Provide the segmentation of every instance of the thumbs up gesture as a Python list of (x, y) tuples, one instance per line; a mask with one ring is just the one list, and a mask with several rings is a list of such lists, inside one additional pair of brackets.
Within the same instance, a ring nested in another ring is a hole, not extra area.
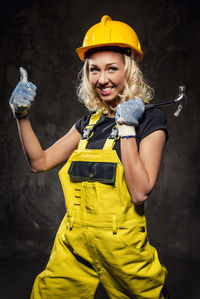
[(36, 91), (37, 87), (32, 83), (28, 81), (28, 75), (26, 70), (22, 67), (20, 67), (20, 80), (13, 92), (9, 101), (9, 104), (13, 112), (14, 115), (18, 120), (27, 116), (32, 103), (33, 102), (36, 95)]

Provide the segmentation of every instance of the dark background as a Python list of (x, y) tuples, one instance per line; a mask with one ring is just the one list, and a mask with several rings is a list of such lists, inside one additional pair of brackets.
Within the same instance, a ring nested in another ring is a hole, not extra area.
[[(198, 1), (188, 0), (139, 0), (119, 0), (84, 1), (44, 0), (9, 0), (0, 5), (0, 116), (1, 130), (0, 159), (1, 163), (0, 200), (0, 299), (20, 299), (29, 297), (33, 281), (37, 274), (42, 271), (47, 261), (58, 226), (65, 212), (64, 199), (57, 173), (60, 167), (43, 174), (33, 174), (27, 164), (18, 136), (16, 124), (8, 104), (10, 96), (19, 79), (19, 67), (23, 66), (28, 70), (29, 80), (38, 86), (36, 101), (31, 110), (31, 123), (43, 147), (47, 148), (70, 129), (76, 120), (86, 113), (84, 106), (78, 102), (75, 89), (78, 73), (82, 65), (74, 50), (80, 46), (85, 33), (93, 25), (100, 21), (103, 15), (108, 14), (115, 20), (123, 21), (133, 27), (139, 37), (144, 54), (141, 68), (147, 81), (155, 90), (155, 103), (173, 99), (178, 95), (178, 84), (185, 84), (188, 97), (188, 105), (179, 118), (174, 118), (175, 105), (164, 108), (167, 117), (170, 136), (164, 151), (159, 178), (146, 206), (150, 241), (158, 250), (161, 261), (167, 266), (169, 273), (167, 282), (169, 290), (173, 299), (200, 299), (199, 273), (198, 269), (200, 265), (199, 250), (200, 240), (199, 203), (199, 175), (200, 165), (199, 152), (200, 72), (200, 30)], [(101, 287), (97, 297), (105, 298)]]

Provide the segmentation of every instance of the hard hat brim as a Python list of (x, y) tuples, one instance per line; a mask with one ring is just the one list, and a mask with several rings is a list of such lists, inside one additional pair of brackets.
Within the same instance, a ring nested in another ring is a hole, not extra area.
[[(94, 46), (95, 45), (84, 47), (80, 47), (76, 49), (78, 56), (84, 63), (85, 59), (85, 55), (88, 50), (93, 49), (94, 49), (93, 53), (95, 50), (103, 47), (116, 46), (120, 48), (125, 48), (129, 47), (131, 49), (139, 56), (138, 58), (138, 62), (140, 63), (143, 57), (143, 52), (138, 49), (134, 48), (133, 46), (126, 43), (127, 44), (119, 43), (111, 43), (107, 44), (98, 44)], [(103, 52), (103, 49), (102, 50)]]

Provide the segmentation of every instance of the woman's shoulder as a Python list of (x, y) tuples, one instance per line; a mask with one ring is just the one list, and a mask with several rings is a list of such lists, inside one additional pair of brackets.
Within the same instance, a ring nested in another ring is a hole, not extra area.
[(164, 112), (161, 108), (157, 107), (155, 107), (145, 110), (144, 116), (144, 120), (157, 119), (164, 120), (162, 121), (166, 120), (166, 116)]
[(85, 114), (85, 115), (76, 121), (75, 126), (75, 127), (81, 135), (82, 135), (84, 128), (88, 125), (91, 115), (95, 113), (96, 112), (92, 112)]
[(142, 119), (141, 118), (140, 124), (137, 129), (137, 136), (139, 140), (141, 140), (148, 135), (157, 130), (164, 130), (166, 134), (167, 139), (168, 138), (167, 121), (166, 116), (164, 112), (161, 108), (155, 107), (145, 111), (145, 112)]

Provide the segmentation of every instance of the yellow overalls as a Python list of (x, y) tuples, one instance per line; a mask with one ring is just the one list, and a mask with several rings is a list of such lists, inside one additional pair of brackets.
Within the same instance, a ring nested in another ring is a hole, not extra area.
[(163, 299), (162, 291), (167, 271), (160, 263), (155, 248), (150, 245), (147, 237), (146, 222), (143, 205), (137, 206), (133, 204), (124, 177), (124, 169), (116, 151), (112, 150), (116, 140), (116, 134), (112, 133), (101, 150), (86, 149), (87, 143), (94, 126), (103, 112), (99, 110), (96, 114), (92, 114), (89, 125), (85, 128), (86, 136), (81, 139), (79, 145), (59, 173), (66, 201), (67, 213), (62, 222), (58, 231), (49, 261), (45, 270), (36, 278), (30, 299), (93, 299), (100, 280), (110, 299), (115, 298), (125, 299), (130, 298)]

